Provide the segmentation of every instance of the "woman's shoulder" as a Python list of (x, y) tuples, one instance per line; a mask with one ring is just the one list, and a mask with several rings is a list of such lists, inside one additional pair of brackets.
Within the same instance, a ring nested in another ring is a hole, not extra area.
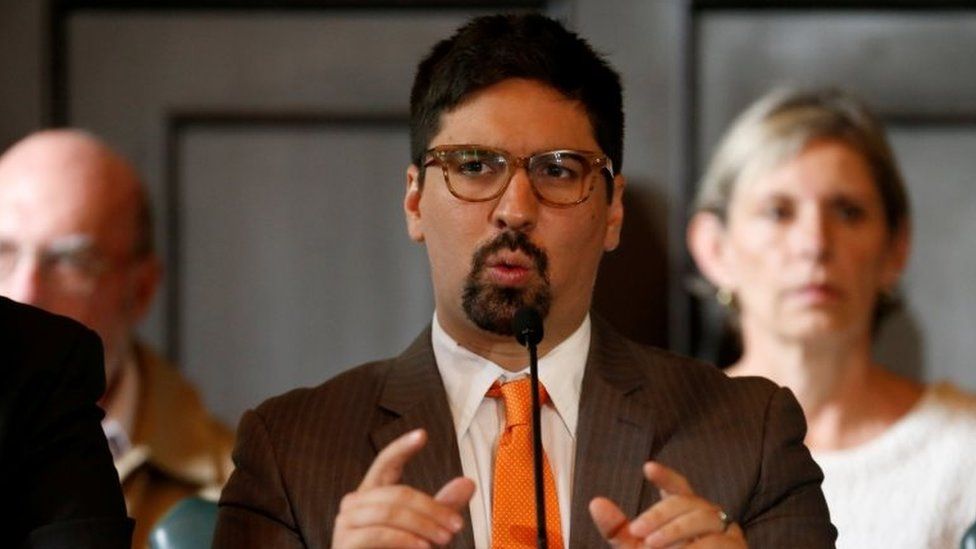
[[(938, 382), (926, 387), (923, 403), (918, 412), (931, 415), (932, 419), (938, 421), (943, 429), (948, 428), (959, 429), (976, 433), (976, 394), (967, 391), (949, 382)], [(974, 445), (976, 445), (976, 438), (974, 438)]]
[(911, 409), (888, 429), (882, 438), (893, 438), (909, 446), (916, 446), (921, 441), (930, 446), (962, 446), (976, 449), (976, 395), (947, 382), (937, 382), (924, 386), (922, 395)]

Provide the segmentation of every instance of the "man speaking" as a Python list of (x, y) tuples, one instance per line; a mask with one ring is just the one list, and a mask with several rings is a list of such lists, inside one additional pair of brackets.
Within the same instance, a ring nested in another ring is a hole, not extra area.
[(545, 534), (549, 547), (747, 547), (831, 547), (834, 535), (820, 489), (821, 474), (802, 443), (806, 425), (791, 393), (761, 379), (728, 379), (717, 369), (628, 341), (589, 311), (600, 258), (618, 245), (623, 216), (621, 163), (623, 134), (622, 94), (618, 75), (581, 39), (542, 15), (479, 17), (436, 46), (419, 65), (411, 96), (412, 162), (406, 171), (405, 214), (409, 236), (427, 247), (436, 308), (432, 323), (401, 356), (356, 367), (321, 385), (271, 399), (242, 417), (235, 455), (236, 469), (222, 495), (215, 547), (535, 547), (537, 534), (529, 423), (532, 395), (526, 376), (528, 355), (512, 334), (515, 311), (530, 305), (544, 318), (544, 336), (538, 347), (541, 387)]

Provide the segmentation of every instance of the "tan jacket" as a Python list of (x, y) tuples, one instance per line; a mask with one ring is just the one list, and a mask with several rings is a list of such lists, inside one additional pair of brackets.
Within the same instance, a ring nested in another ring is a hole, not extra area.
[(131, 449), (116, 462), (122, 484), (129, 515), (136, 520), (132, 547), (141, 548), (146, 546), (149, 532), (157, 520), (174, 504), (185, 497), (197, 495), (216, 500), (232, 469), (230, 454), (233, 446), (233, 432), (209, 415), (192, 385), (170, 364), (144, 345), (136, 344), (136, 360), (141, 382)]

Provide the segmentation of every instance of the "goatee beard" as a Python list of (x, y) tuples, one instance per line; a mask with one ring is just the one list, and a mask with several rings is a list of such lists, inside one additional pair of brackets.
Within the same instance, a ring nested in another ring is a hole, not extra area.
[[(547, 316), (552, 298), (548, 270), (548, 259), (544, 251), (532, 243), (524, 233), (510, 231), (502, 233), (476, 251), (472, 258), (472, 266), (463, 290), (462, 305), (467, 317), (479, 328), (502, 336), (513, 336), (512, 321), (517, 310), (524, 306), (533, 306), (544, 320)], [(510, 287), (493, 285), (484, 281), (485, 263), (490, 256), (504, 249), (523, 252), (532, 261), (539, 276), (537, 280), (524, 287)]]

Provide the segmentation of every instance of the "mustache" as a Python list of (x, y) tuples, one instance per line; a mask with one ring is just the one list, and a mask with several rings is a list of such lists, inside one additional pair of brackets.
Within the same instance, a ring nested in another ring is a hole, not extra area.
[(489, 257), (497, 252), (507, 249), (511, 251), (521, 251), (532, 261), (538, 273), (547, 281), (548, 259), (547, 254), (540, 248), (530, 241), (526, 233), (511, 231), (507, 231), (500, 234), (487, 243), (481, 246), (474, 254), (472, 260), (472, 273), (478, 273), (483, 270)]

